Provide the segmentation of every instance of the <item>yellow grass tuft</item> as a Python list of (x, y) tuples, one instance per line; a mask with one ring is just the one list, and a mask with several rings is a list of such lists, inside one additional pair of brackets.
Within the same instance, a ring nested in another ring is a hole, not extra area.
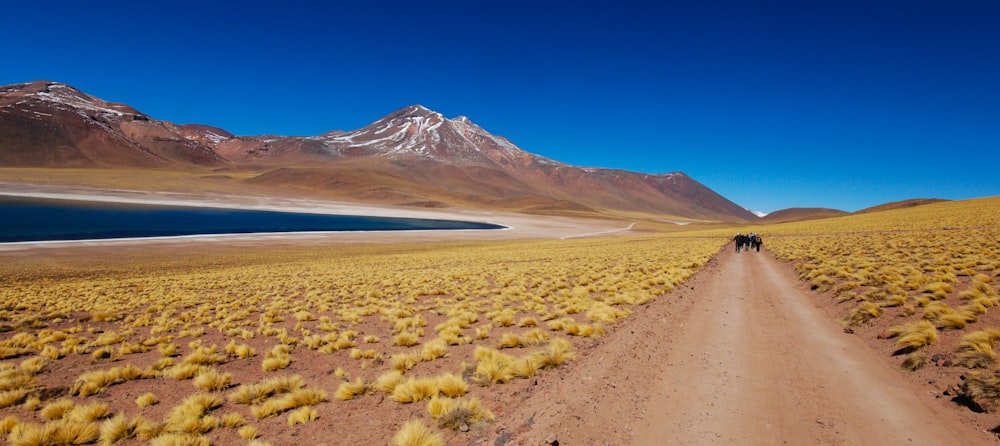
[(632, 313), (628, 310), (621, 310), (601, 302), (594, 302), (586, 313), (586, 318), (592, 322), (613, 323), (618, 320), (630, 316)]
[(266, 400), (262, 404), (251, 407), (251, 411), (256, 418), (261, 419), (277, 415), (284, 412), (304, 406), (310, 406), (315, 405), (327, 400), (325, 391), (317, 389), (301, 388), (290, 392), (279, 397)]
[(291, 348), (285, 344), (278, 344), (265, 354), (265, 358), (262, 365), (264, 371), (275, 371), (287, 368), (292, 363), (292, 358), (290, 354)]
[(365, 381), (358, 377), (354, 382), (342, 382), (334, 394), (335, 398), (345, 401), (354, 399), (358, 396), (362, 395), (369, 389), (369, 385)]
[(524, 343), (520, 335), (513, 333), (504, 333), (498, 343), (498, 348), (504, 349), (505, 348), (518, 348), (523, 347)]
[(259, 434), (259, 429), (256, 427), (251, 425), (247, 425), (238, 429), (237, 432), (240, 437), (245, 440), (252, 440), (257, 438)]
[(165, 423), (158, 422), (138, 416), (135, 420), (136, 427), (135, 430), (137, 437), (146, 440), (154, 438), (164, 433), (166, 427)]
[(419, 343), (419, 337), (416, 332), (410, 330), (401, 332), (393, 337), (393, 341), (394, 345), (400, 346), (407, 347), (415, 345)]
[[(57, 420), (38, 427), (42, 431), (31, 436), (41, 436), (42, 442), (37, 444), (68, 445), (75, 445), (91, 443), (99, 439), (100, 433), (100, 425), (95, 422), (89, 422), (65, 420)], [(18, 439), (19, 429), (15, 429), (15, 431), (10, 434), (9, 439), (12, 444), (24, 444), (25, 437)]]
[(237, 428), (246, 425), (246, 421), (242, 414), (238, 412), (231, 412), (223, 416), (220, 422), (222, 426), (229, 428)]
[(226, 363), (229, 359), (227, 355), (223, 353), (219, 353), (216, 346), (214, 345), (210, 347), (199, 347), (194, 351), (184, 358), (182, 362), (186, 364), (203, 365), (205, 366)]
[(218, 391), (227, 389), (232, 384), (232, 374), (228, 372), (221, 373), (216, 369), (210, 368), (204, 370), (193, 379), (193, 384), (200, 389), (207, 391)]
[(490, 421), (496, 420), (494, 414), (483, 406), (480, 400), (476, 397), (465, 399), (439, 398), (434, 397), (428, 403), (427, 408), (428, 412), (438, 423), (440, 427), (457, 430), (463, 425), (469, 426), (479, 422)]
[(150, 446), (210, 446), (210, 442), (208, 438), (198, 434), (174, 433), (167, 433), (151, 439), (149, 443)]
[(117, 370), (114, 369), (110, 370), (98, 370), (86, 373), (80, 376), (71, 388), (71, 394), (81, 396), (88, 396), (103, 392), (109, 386), (120, 383), (125, 381), (120, 376)]
[(439, 393), (437, 385), (437, 380), (432, 378), (411, 378), (397, 384), (393, 390), (391, 397), (393, 400), (401, 403), (411, 403), (431, 398)]
[(40, 373), (50, 362), (47, 358), (36, 356), (23, 361), (19, 364), (19, 368), (24, 372), (33, 375)]
[(196, 364), (182, 363), (173, 366), (164, 372), (165, 375), (180, 380), (188, 380), (196, 377), (208, 369), (206, 366)]
[(291, 412), (288, 417), (288, 424), (291, 428), (298, 424), (304, 424), (310, 421), (316, 420), (318, 417), (318, 411), (310, 406), (304, 406)]
[(811, 289), (821, 293), (829, 290), (836, 284), (835, 280), (825, 275), (820, 275), (810, 280)]
[(487, 324), (476, 328), (475, 333), (475, 340), (483, 340), (489, 338), (490, 334), (490, 330), (493, 328), (492, 324)]
[(42, 417), (48, 420), (52, 420), (61, 419), (72, 410), (75, 405), (73, 401), (69, 399), (58, 399), (60, 400), (53, 401), (43, 407), (39, 412)]
[(994, 329), (987, 329), (966, 334), (959, 343), (957, 350), (957, 355), (956, 364), (964, 366), (968, 368), (988, 368), (992, 366), (996, 363), (996, 355), (993, 349), (996, 341), (1000, 339), (1000, 330)]
[(859, 326), (882, 315), (882, 310), (875, 304), (871, 302), (863, 302), (850, 311), (845, 321), (848, 325), (855, 326)]
[(423, 361), (431, 361), (446, 356), (448, 353), (448, 344), (445, 340), (439, 339), (435, 339), (424, 345), (420, 353), (420, 359)]
[(172, 408), (166, 419), (164, 430), (167, 432), (189, 434), (202, 434), (213, 429), (216, 423), (205, 423), (205, 414), (223, 405), (223, 399), (213, 394), (198, 393), (188, 397), (179, 405)]
[(159, 402), (157, 397), (151, 392), (147, 392), (136, 398), (135, 402), (138, 407), (142, 408), (151, 406), (156, 404)]
[(103, 403), (93, 403), (80, 406), (75, 406), (71, 409), (63, 416), (63, 420), (79, 422), (84, 423), (88, 423), (100, 420), (111, 416), (111, 412), (108, 408), (108, 405)]
[(414, 367), (414, 366), (422, 361), (421, 356), (419, 352), (401, 352), (392, 355), (390, 358), (390, 364), (393, 369), (401, 372), (405, 372)]
[(947, 298), (948, 294), (954, 291), (954, 287), (950, 284), (943, 282), (933, 282), (925, 284), (921, 289), (921, 292), (932, 295), (934, 299), (943, 299)]
[(304, 388), (305, 384), (301, 376), (297, 375), (291, 376), (284, 376), (265, 379), (260, 383), (240, 386), (228, 397), (231, 402), (247, 405), (262, 402), (269, 397), (275, 394), (288, 392)]
[(123, 415), (117, 415), (102, 422), (100, 426), (100, 442), (106, 445), (111, 445), (120, 441), (135, 437), (137, 434), (137, 420), (129, 420)]
[(515, 377), (511, 365), (517, 360), (512, 356), (504, 354), (494, 349), (480, 346), (474, 350), (474, 356), (477, 360), (476, 368), (473, 375), (474, 381), (481, 385), (486, 385), (506, 382), (511, 380)]
[(241, 359), (246, 359), (255, 356), (257, 352), (253, 348), (246, 344), (236, 344), (235, 339), (226, 346), (225, 350), (227, 354), (233, 355)]
[(462, 376), (455, 375), (451, 373), (447, 373), (436, 378), (436, 386), (441, 394), (453, 398), (461, 396), (466, 394), (468, 390), (468, 385)]
[(373, 387), (377, 391), (389, 394), (393, 392), (397, 385), (404, 381), (403, 377), (403, 373), (396, 369), (392, 369), (384, 373), (377, 378)]
[(915, 350), (931, 344), (937, 340), (938, 334), (936, 327), (928, 321), (924, 320), (904, 324), (890, 327), (889, 331), (897, 336), (896, 346), (902, 349)]
[(992, 373), (984, 376), (976, 375), (970, 377), (962, 383), (963, 394), (971, 400), (976, 402), (986, 412), (995, 412), (1000, 410), (1000, 374), (996, 373)]
[(913, 371), (919, 370), (925, 366), (927, 361), (927, 353), (920, 351), (914, 352), (908, 355), (907, 356), (901, 365), (904, 370)]
[(0, 436), (7, 435), (20, 425), (20, 421), (15, 415), (9, 415), (0, 420)]
[(432, 431), (422, 421), (414, 419), (406, 422), (403, 426), (393, 437), (389, 446), (441, 446), (444, 444), (443, 435)]

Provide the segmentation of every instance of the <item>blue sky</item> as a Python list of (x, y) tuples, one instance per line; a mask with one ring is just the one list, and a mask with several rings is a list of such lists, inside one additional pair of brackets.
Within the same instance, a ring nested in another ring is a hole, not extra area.
[(1000, 195), (1000, 2), (995, 0), (803, 1), (600, 2), (458, 1), (286, 2), (61, 2), (43, 7), (21, 2), (4, 6), (5, 24), (0, 29), (0, 85), (45, 79), (63, 82), (107, 100), (127, 103), (160, 120), (214, 125), (241, 135), (309, 135), (361, 127), (405, 105), (420, 104), (451, 117), (464, 115), (494, 134), (504, 135), (525, 150), (571, 164), (658, 173), (682, 171), (742, 206), (767, 212), (790, 207), (828, 207), (851, 211), (890, 201), (926, 196), (954, 199)]

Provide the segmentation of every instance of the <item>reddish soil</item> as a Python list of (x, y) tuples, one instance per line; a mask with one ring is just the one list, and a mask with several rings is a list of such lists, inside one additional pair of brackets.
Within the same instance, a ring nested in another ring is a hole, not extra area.
[[(843, 310), (828, 296), (811, 292), (787, 264), (776, 261), (767, 251), (735, 254), (727, 248), (689, 281), (637, 311), (632, 317), (608, 327), (608, 335), (597, 340), (573, 339), (578, 359), (535, 377), (485, 389), (470, 388), (498, 418), (494, 424), (473, 426), (469, 432), (446, 432), (447, 445), (500, 445), (707, 444), (998, 444), (996, 415), (977, 414), (943, 396), (943, 389), (958, 382), (958, 368), (932, 368), (913, 374), (897, 369), (900, 358), (889, 356), (893, 342), (874, 340), (879, 327), (860, 327), (854, 336), (836, 322)], [(284, 415), (256, 421), (245, 406), (226, 405), (217, 415), (241, 412), (270, 444), (385, 444), (407, 418), (426, 418), (425, 404), (402, 405), (375, 394), (344, 402), (331, 398), (342, 379), (333, 375), (340, 366), (353, 378), (373, 379), (376, 373), (361, 362), (302, 351), (283, 375), (300, 374), (308, 386), (326, 389), (332, 400), (318, 406), (319, 420), (289, 429)], [(376, 234), (357, 234), (224, 237), (176, 240), (55, 244), (29, 244), (0, 246), (0, 257), (67, 256), (91, 259), (153, 249), (193, 253), (224, 246), (377, 241), (387, 243), (441, 239), (441, 233), (398, 235)], [(158, 420), (195, 389), (191, 384), (167, 378), (124, 383), (94, 397), (110, 405), (112, 411)], [(513, 230), (460, 233), (462, 240), (576, 237), (629, 231), (621, 221), (589, 221), (490, 214), (488, 220), (508, 224)], [(59, 368), (46, 370), (39, 378), (46, 387), (56, 388), (95, 366), (87, 355), (61, 361)], [(469, 357), (472, 346), (453, 347), (450, 357), (417, 366), (413, 373), (422, 377), (460, 369), (459, 358)], [(232, 360), (223, 369), (234, 374), (234, 385), (259, 382), (263, 375), (258, 362)], [(216, 429), (211, 438), (215, 444), (245, 444), (232, 429)], [(138, 411), (132, 401), (147, 390), (155, 393), (162, 403)], [(121, 361), (145, 367), (161, 356), (155, 349)], [(212, 329), (199, 338), (205, 346), (229, 342)], [(272, 345), (259, 337), (249, 342), (261, 357)], [(376, 327), (362, 326), (361, 331), (390, 339)], [(92, 323), (95, 329), (114, 330), (113, 324)], [(177, 341), (186, 355), (187, 339)], [(282, 325), (290, 330), (296, 322), (290, 319)], [(430, 328), (442, 321), (429, 317)], [(120, 444), (142, 444), (137, 439)]]
[(685, 284), (620, 325), (573, 364), (541, 378), (528, 397), (509, 406), (513, 408), (493, 428), (492, 436), (479, 444), (583, 445), (610, 444), (853, 444), (997, 444), (997, 435), (985, 430), (984, 417), (946, 399), (936, 398), (933, 386), (906, 378), (897, 368), (818, 307), (823, 297), (809, 291), (789, 267), (765, 252), (733, 253), (726, 249)]

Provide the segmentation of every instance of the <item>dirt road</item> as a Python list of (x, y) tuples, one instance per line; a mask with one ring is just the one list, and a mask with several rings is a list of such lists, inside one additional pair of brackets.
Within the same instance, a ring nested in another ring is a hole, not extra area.
[(995, 435), (977, 431), (960, 420), (963, 409), (940, 400), (900, 378), (902, 374), (812, 304), (817, 297), (800, 284), (789, 268), (765, 252), (730, 253), (728, 249), (680, 289), (655, 302), (582, 356), (557, 384), (541, 384), (509, 420), (523, 420), (521, 426), (501, 426), (502, 436), (529, 444), (545, 444), (557, 439), (560, 445), (597, 444), (672, 445), (731, 444), (917, 445), (996, 444)]

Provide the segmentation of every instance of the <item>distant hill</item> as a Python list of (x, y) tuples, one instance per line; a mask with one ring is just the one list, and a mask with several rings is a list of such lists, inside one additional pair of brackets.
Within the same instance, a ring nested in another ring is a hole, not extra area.
[(760, 219), (759, 222), (768, 224), (812, 220), (836, 217), (850, 215), (847, 211), (825, 208), (790, 208), (770, 213)]
[(545, 213), (598, 213), (669, 216), (706, 221), (743, 222), (756, 221), (758, 217), (681, 172), (649, 174), (613, 169), (573, 166), (524, 151), (505, 138), (487, 132), (464, 116), (451, 119), (418, 105), (405, 107), (359, 130), (333, 131), (312, 137), (265, 136), (237, 136), (211, 125), (177, 124), (152, 118), (125, 104), (106, 102), (63, 83), (39, 81), (0, 87), (0, 167), (30, 167), (147, 168), (189, 170), (193, 168), (235, 170), (255, 173), (247, 182), (268, 187), (314, 191), (350, 200), (405, 205), (471, 205), (503, 210)]
[(935, 203), (942, 202), (950, 200), (931, 198), (918, 198), (887, 203), (863, 209), (854, 213), (857, 214), (885, 211), (896, 209), (915, 207)]

